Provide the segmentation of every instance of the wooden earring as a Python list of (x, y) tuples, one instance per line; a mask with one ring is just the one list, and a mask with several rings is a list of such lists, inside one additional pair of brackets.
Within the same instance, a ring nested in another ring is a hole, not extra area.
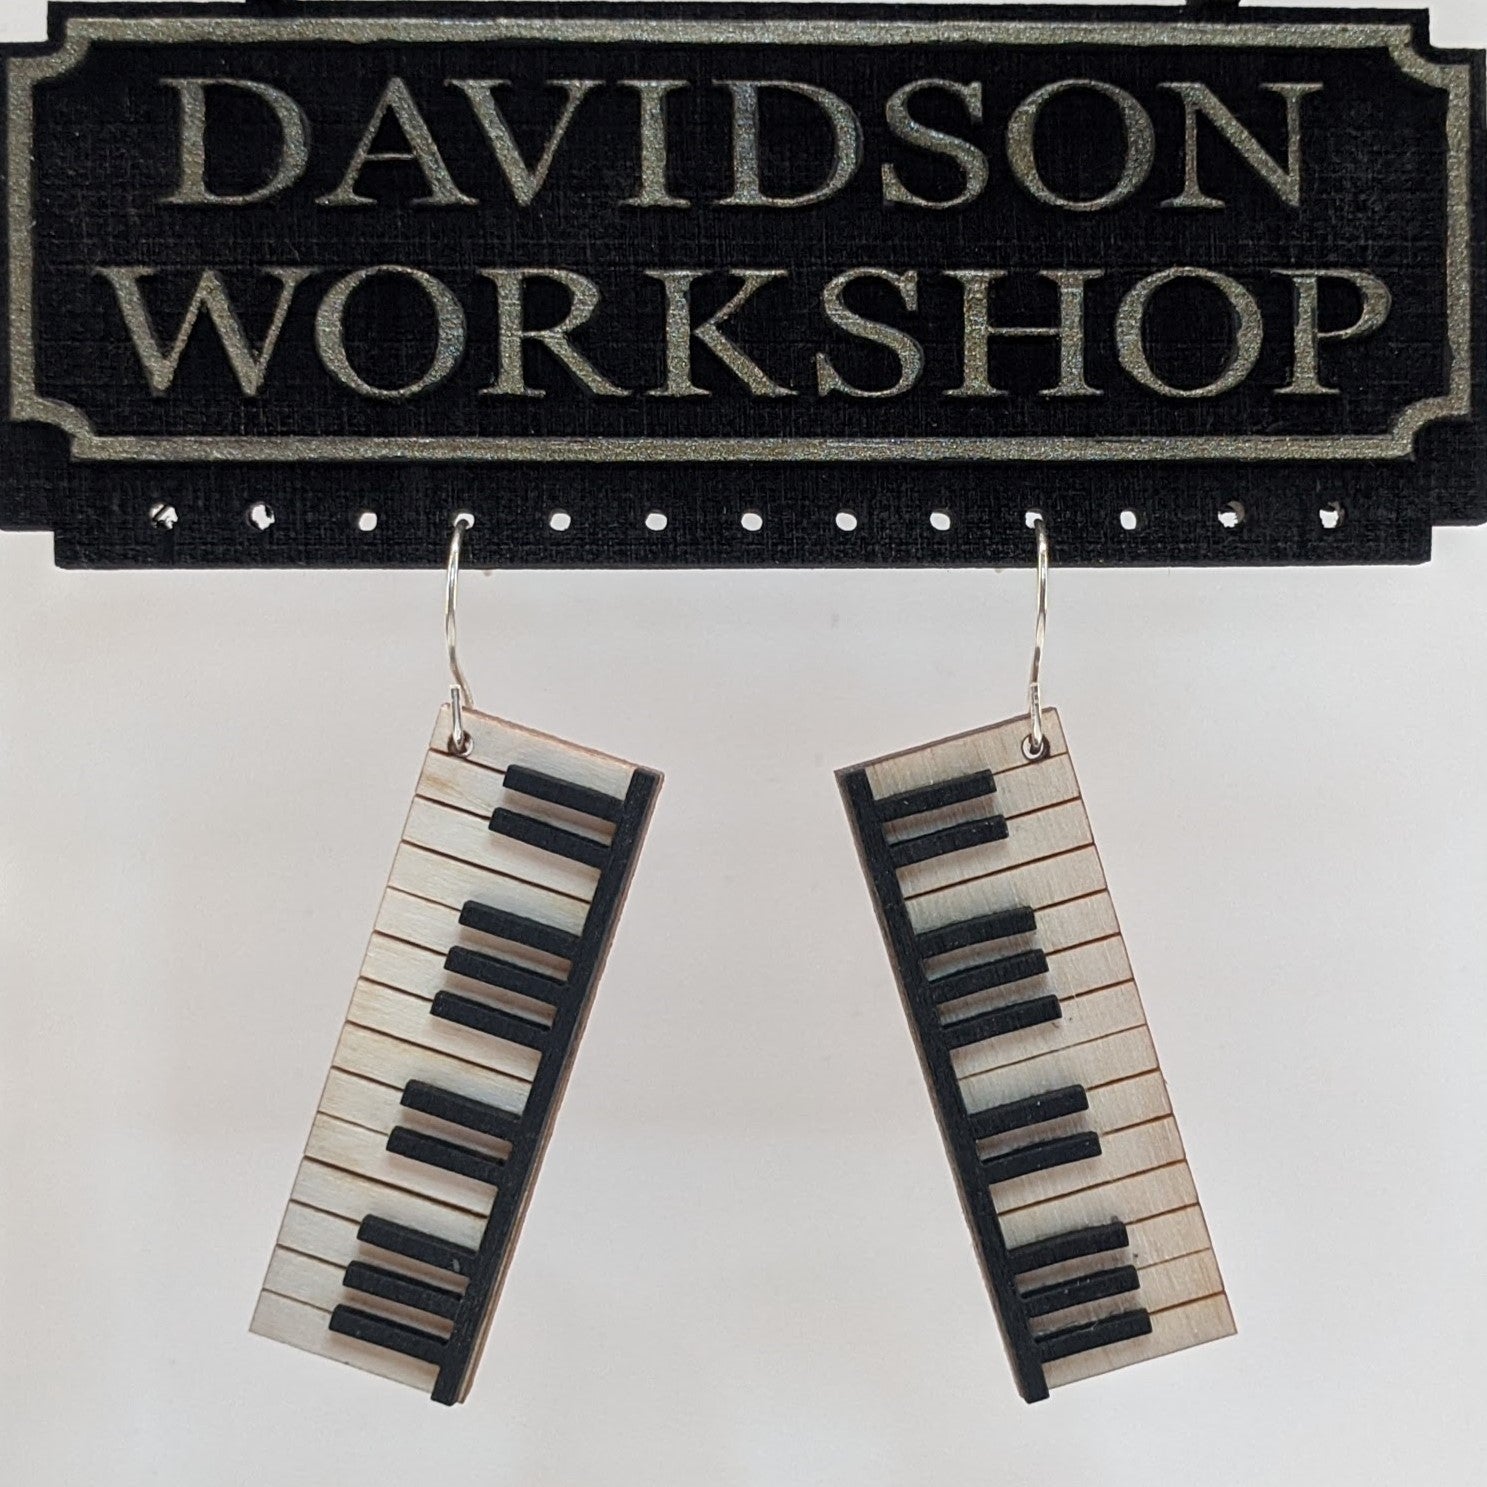
[(1057, 713), (1041, 706), (1041, 668), (1047, 604), (1048, 539), (1038, 516), (1038, 611), (1028, 715), (843, 770), (838, 779), (960, 1194), (1020, 1392), (1031, 1403), (1059, 1385), (1229, 1335), (1234, 1324)]
[(457, 656), (456, 605), (461, 542), (473, 519), (456, 517), (446, 576), (446, 636), (453, 682), (450, 703), (440, 713), (253, 1319), (254, 1332), (419, 1388), (444, 1405), (461, 1402), (468, 1392), (661, 782), (659, 774), (475, 711)]

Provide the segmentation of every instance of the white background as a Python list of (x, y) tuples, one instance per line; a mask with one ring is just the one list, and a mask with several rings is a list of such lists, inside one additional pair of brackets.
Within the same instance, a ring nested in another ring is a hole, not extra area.
[[(1047, 696), (1061, 707), (1241, 1330), (1238, 1338), (1072, 1388), (1032, 1410), (1015, 1399), (832, 778), (833, 768), (1019, 711), (1032, 615), (1029, 573), (476, 574), (465, 583), (466, 661), (482, 707), (663, 769), (668, 781), (471, 1402), (460, 1410), (246, 1334), (248, 1320), (442, 689), (437, 574), (58, 573), (45, 535), (0, 535), (0, 1482), (52, 1487), (200, 1487), (425, 1481), (553, 1487), (915, 1487), (919, 1484), (1406, 1484), (1472, 1480), (1486, 1371), (1482, 1120), (1487, 877), (1487, 531), (1444, 532), (1428, 569), (1055, 574)], [(1437, 39), (1481, 46), (1487, 31), (1462, 0), (1437, 6)], [(10, 34), (40, 34), (40, 7), (9, 5)]]

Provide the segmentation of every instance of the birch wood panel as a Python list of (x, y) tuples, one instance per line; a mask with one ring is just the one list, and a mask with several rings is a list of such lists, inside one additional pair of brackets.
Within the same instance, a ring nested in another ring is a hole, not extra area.
[(1041, 1399), (1051, 1387), (1225, 1334), (1232, 1326), (1219, 1272), (1062, 728), (1048, 714), (1049, 753), (1033, 763), (1021, 756), (1030, 721), (1025, 717), (841, 772), (842, 787), (947, 1147), (1024, 1398)]
[(448, 709), (440, 714), (311, 1128), (253, 1322), (254, 1331), (427, 1391), (441, 1403), (458, 1403), (468, 1390), (660, 783), (655, 773), (468, 711), (473, 755), (465, 760), (448, 752)]

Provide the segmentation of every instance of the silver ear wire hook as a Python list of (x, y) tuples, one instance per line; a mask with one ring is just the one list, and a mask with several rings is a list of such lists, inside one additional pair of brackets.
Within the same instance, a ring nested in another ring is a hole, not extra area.
[(464, 727), (463, 712), (465, 708), (474, 709), (473, 695), (459, 661), (457, 615), (459, 571), (464, 533), (474, 526), (474, 515), (463, 511), (455, 515), (446, 567), (444, 614), (444, 629), (449, 669), (452, 683), (450, 690), (451, 730), (448, 745), (452, 753), (463, 756), (470, 752), (473, 742)]
[(1029, 762), (1037, 761), (1048, 753), (1048, 743), (1044, 728), (1041, 691), (1041, 673), (1045, 646), (1048, 603), (1049, 544), (1044, 518), (1038, 512), (1031, 521), (1036, 540), (1036, 617), (1033, 653), (1029, 676), (1028, 706), (1031, 728), (1022, 745), (1022, 753)]

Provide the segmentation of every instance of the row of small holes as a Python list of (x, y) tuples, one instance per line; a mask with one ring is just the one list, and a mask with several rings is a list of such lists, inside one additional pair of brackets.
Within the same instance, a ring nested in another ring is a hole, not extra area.
[[(1218, 522), (1227, 530), (1237, 529), (1246, 521), (1246, 510), (1242, 502), (1231, 499), (1217, 513)], [(158, 501), (149, 508), (149, 518), (154, 526), (171, 531), (180, 520), (176, 507)], [(267, 531), (277, 521), (273, 509), (264, 502), (253, 503), (246, 513), (247, 523), (260, 531)], [(1344, 508), (1340, 502), (1332, 501), (1319, 508), (1318, 516), (1323, 529), (1334, 530), (1344, 521)], [(368, 534), (378, 527), (378, 513), (368, 509), (358, 513), (354, 520), (357, 530)], [(562, 509), (549, 514), (548, 525), (553, 532), (567, 532), (572, 526), (572, 516)], [(855, 513), (843, 509), (835, 515), (835, 527), (844, 532), (855, 532), (860, 522)], [(930, 513), (929, 522), (934, 531), (945, 532), (951, 529), (953, 519), (948, 511), (938, 509)], [(759, 532), (764, 524), (762, 514), (750, 509), (741, 515), (740, 524), (748, 532)], [(1142, 525), (1140, 514), (1128, 508), (1121, 511), (1118, 519), (1122, 529), (1130, 533)], [(644, 519), (648, 530), (659, 533), (668, 527), (668, 517), (660, 511), (650, 511)], [(1030, 510), (1024, 517), (1030, 528), (1041, 514)]]

